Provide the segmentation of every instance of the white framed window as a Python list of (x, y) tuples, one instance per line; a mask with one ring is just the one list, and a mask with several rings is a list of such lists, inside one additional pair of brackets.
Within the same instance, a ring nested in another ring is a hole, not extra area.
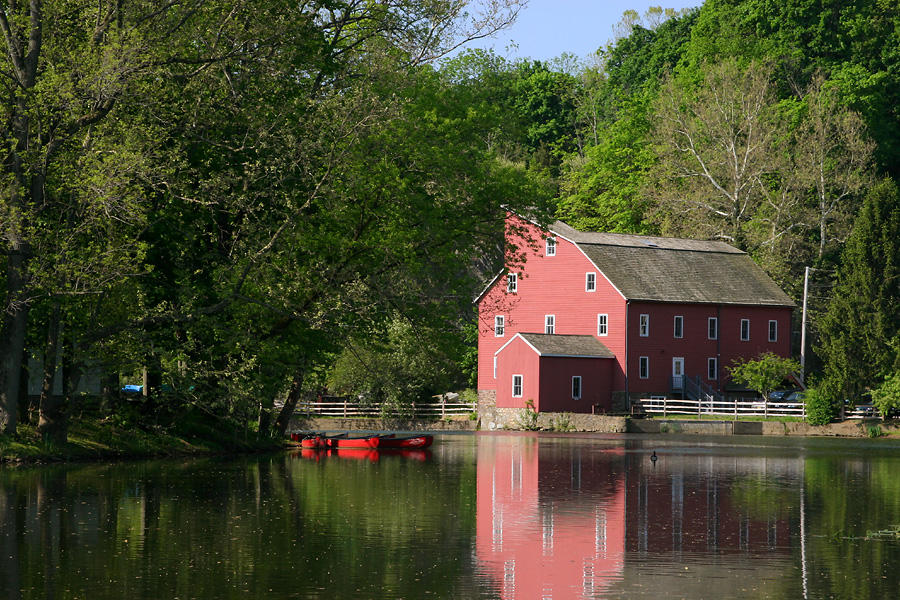
[(674, 338), (683, 338), (683, 316), (674, 316)]
[(545, 334), (555, 334), (555, 315), (545, 315)]
[(639, 335), (642, 337), (649, 337), (649, 314), (641, 314), (639, 318)]
[(777, 332), (778, 327), (777, 326), (778, 324), (776, 320), (770, 320), (768, 328), (768, 342), (776, 342), (778, 337)]
[(505, 337), (505, 315), (495, 315), (495, 322), (494, 329), (495, 337)]
[(608, 336), (608, 314), (597, 314), (597, 336)]
[(518, 277), (516, 273), (507, 273), (507, 293), (517, 293), (517, 285)]
[(512, 396), (518, 398), (523, 396), (523, 375), (519, 374), (514, 374), (512, 377)]
[(639, 359), (639, 379), (649, 379), (649, 357), (645, 356), (641, 356)]
[(588, 292), (592, 292), (596, 291), (596, 273), (592, 272), (588, 272), (586, 275), (586, 280), (585, 290)]
[(741, 341), (750, 341), (750, 319), (741, 319), (740, 332), (740, 337)]
[(708, 318), (708, 339), (713, 340), (718, 339), (718, 319), (714, 317)]
[(555, 238), (546, 238), (545, 256), (556, 256), (557, 244)]
[(707, 378), (710, 380), (717, 380), (717, 358), (708, 358), (708, 371)]
[(582, 395), (582, 376), (572, 376), (572, 399), (580, 399)]

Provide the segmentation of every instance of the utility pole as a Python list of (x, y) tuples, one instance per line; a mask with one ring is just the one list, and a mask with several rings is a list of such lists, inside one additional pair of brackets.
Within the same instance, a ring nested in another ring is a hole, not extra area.
[(800, 371), (800, 376), (801, 384), (805, 385), (805, 368), (806, 346), (807, 305), (808, 289), (810, 267), (805, 267), (804, 283), (801, 324), (801, 338), (800, 361), (801, 370)]

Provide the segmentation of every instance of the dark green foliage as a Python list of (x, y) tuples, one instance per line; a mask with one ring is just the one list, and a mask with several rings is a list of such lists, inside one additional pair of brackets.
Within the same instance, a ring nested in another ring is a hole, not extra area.
[(857, 2), (806, 0), (707, 0), (703, 5), (692, 38), (688, 54), (693, 65), (732, 57), (775, 62), (780, 97), (788, 97), (806, 87), (819, 69), (838, 82), (847, 105), (863, 115), (878, 145), (878, 160), (885, 172), (896, 175), (899, 167), (897, 145), (900, 138), (900, 117), (894, 109), (900, 96), (900, 4), (878, 0), (864, 0)]
[(610, 93), (614, 93), (620, 98), (638, 94), (648, 88), (653, 89), (657, 88), (663, 76), (673, 71), (683, 58), (685, 45), (690, 39), (692, 30), (700, 13), (699, 9), (692, 9), (683, 14), (667, 20), (656, 28), (651, 30), (639, 25), (632, 27), (630, 35), (619, 40), (605, 52), (606, 68)]
[(822, 386), (835, 401), (856, 397), (866, 390), (874, 388), (898, 369), (898, 333), (900, 329), (900, 229), (900, 191), (892, 180), (886, 180), (875, 186), (867, 195), (843, 252), (836, 285), (827, 312), (819, 324), (822, 343), (821, 355), (825, 361), (825, 376)]
[(576, 83), (574, 77), (565, 73), (551, 71), (539, 61), (520, 64), (514, 73), (512, 86), (514, 94), (513, 110), (524, 123), (525, 144), (532, 158), (540, 168), (550, 168), (555, 174), (561, 155), (574, 149), (575, 135), (574, 126), (576, 118), (574, 102)]
[[(132, 381), (146, 366), (153, 392), (147, 403), (120, 403), (119, 419), (170, 422), (189, 409), (248, 421), (271, 410), (274, 398), (318, 384), (350, 346), (385, 357), (377, 341), (398, 319), (427, 334), (428, 361), (411, 352), (391, 367), (403, 397), (429, 395), (475, 374), (475, 345), (462, 326), (474, 294), (501, 268), (504, 206), (564, 220), (579, 229), (655, 233), (685, 217), (682, 210), (652, 205), (649, 191), (663, 187), (692, 202), (703, 195), (680, 180), (653, 179), (672, 144), (654, 143), (660, 82), (671, 76), (690, 103), (714, 64), (771, 68), (771, 101), (764, 112), (778, 121), (771, 151), (748, 186), (760, 200), (744, 213), (736, 241), (796, 297), (803, 265), (812, 264), (825, 279), (852, 222), (871, 169), (865, 135), (824, 148), (828, 185), (801, 158), (814, 158), (813, 113), (836, 117), (814, 133), (841, 139), (857, 112), (876, 141), (877, 170), (888, 174), (900, 170), (900, 7), (887, 1), (709, 0), (694, 11), (625, 16), (626, 32), (579, 72), (558, 62), (508, 61), (489, 52), (469, 51), (433, 69), (427, 62), (450, 44), (419, 23), (451, 23), (457, 6), (443, 0), (288, 5), (275, 0), (237, 7), (195, 0), (163, 6), (146, 18), (141, 4), (41, 3), (41, 44), (30, 76), (15, 63), (16, 53), (29, 46), (32, 4), (14, 3), (2, 10), (11, 23), (1, 66), (7, 86), (0, 203), (0, 309), (0, 427), (8, 431), (23, 347), (36, 357), (58, 346), (71, 382), (92, 363)], [(833, 400), (877, 385), (897, 370), (894, 261), (897, 218), (879, 186), (848, 244), (832, 309), (817, 325), (828, 370), (822, 386)], [(847, 154), (857, 155), (854, 180), (834, 174)], [(683, 235), (709, 235), (708, 221), (683, 223)], [(432, 372), (403, 369), (424, 362)]]
[(804, 400), (807, 422), (812, 425), (818, 426), (827, 424), (834, 420), (837, 416), (839, 407), (837, 402), (833, 399), (831, 395), (817, 388), (811, 388), (805, 393)]

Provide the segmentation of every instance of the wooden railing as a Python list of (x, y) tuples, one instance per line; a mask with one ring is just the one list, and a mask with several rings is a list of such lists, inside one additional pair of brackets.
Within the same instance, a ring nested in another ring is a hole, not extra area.
[(857, 405), (851, 410), (845, 410), (845, 419), (871, 419), (875, 418), (880, 419), (882, 414), (872, 405)]
[(760, 399), (728, 398), (712, 398), (706, 397), (698, 400), (686, 399), (652, 398), (638, 400), (633, 407), (633, 412), (649, 414), (659, 414), (663, 416), (674, 415), (722, 416), (735, 418), (743, 416), (759, 416), (763, 417), (790, 416), (805, 418), (805, 407), (801, 404), (792, 404), (764, 402)]
[(294, 412), (295, 416), (317, 417), (378, 417), (438, 419), (458, 415), (468, 415), (477, 411), (477, 405), (466, 403), (412, 403), (408, 405), (393, 407), (376, 404), (361, 404), (349, 400), (339, 401), (313, 401), (299, 402)]

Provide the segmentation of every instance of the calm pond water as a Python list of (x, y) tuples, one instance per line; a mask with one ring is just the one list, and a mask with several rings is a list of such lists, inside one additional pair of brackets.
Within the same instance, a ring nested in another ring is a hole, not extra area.
[(407, 453), (303, 452), (229, 459), (204, 459), (0, 469), (0, 599), (253, 599), (258, 598), (395, 599), (764, 598), (888, 599), (900, 597), (900, 539), (886, 532), (900, 525), (900, 440), (481, 433), (439, 435), (431, 450)]

